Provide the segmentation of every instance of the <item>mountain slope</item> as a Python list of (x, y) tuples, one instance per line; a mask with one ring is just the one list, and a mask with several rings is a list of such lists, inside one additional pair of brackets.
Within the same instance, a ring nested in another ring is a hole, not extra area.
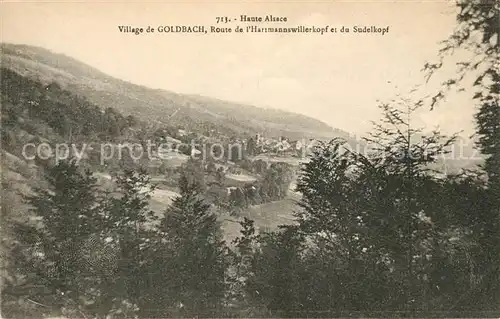
[(163, 90), (152, 89), (117, 79), (72, 58), (61, 54), (57, 54), (42, 48), (24, 45), (2, 44), (2, 62), (3, 66), (22, 75), (47, 83), (55, 82), (67, 90), (84, 97), (102, 108), (112, 107), (126, 115), (132, 114), (144, 120), (160, 122), (183, 126), (189, 129), (202, 125), (212, 128), (225, 128), (238, 134), (245, 133), (261, 133), (274, 136), (283, 135), (293, 138), (309, 137), (320, 138), (330, 138), (336, 136), (346, 136), (345, 132), (334, 130), (326, 124), (306, 116), (278, 110), (261, 108), (194, 95), (180, 94)]

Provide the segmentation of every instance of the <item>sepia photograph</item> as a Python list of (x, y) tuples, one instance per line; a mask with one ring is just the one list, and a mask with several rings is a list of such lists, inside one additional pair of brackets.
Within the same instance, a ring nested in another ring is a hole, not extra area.
[(5, 0), (0, 3), (1, 182), (0, 201), (1, 318), (90, 319), (233, 318), (500, 318), (500, 0), (349, 0), (131, 1), (123, 0), (23, 1)]

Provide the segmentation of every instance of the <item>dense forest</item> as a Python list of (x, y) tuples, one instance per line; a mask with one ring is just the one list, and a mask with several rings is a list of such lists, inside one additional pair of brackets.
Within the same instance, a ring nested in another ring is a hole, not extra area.
[[(2, 318), (39, 318), (45, 316), (62, 316), (70, 318), (116, 318), (311, 317), (320, 318), (343, 317), (498, 317), (500, 313), (500, 71), (499, 2), (458, 1), (457, 31), (443, 45), (437, 64), (426, 63), (426, 75), (430, 77), (447, 62), (446, 57), (455, 49), (475, 49), (481, 57), (477, 63), (459, 62), (460, 71), (457, 77), (446, 82), (430, 101), (404, 98), (379, 105), (382, 116), (363, 140), (371, 147), (369, 152), (355, 152), (341, 139), (319, 142), (297, 173), (286, 163), (268, 163), (245, 156), (235, 166), (258, 176), (257, 180), (226, 192), (225, 173), (212, 158), (205, 162), (191, 159), (176, 169), (164, 169), (160, 172), (169, 183), (174, 183), (179, 195), (159, 215), (148, 203), (157, 185), (152, 181), (150, 169), (139, 163), (117, 163), (111, 178), (113, 189), (103, 189), (96, 176), (97, 162), (79, 166), (72, 158), (57, 162), (37, 161), (41, 176), (33, 177), (32, 191), (22, 193), (23, 206), (10, 201), (12, 182), (3, 178), (2, 221), (5, 231), (2, 237)], [(18, 156), (23, 140), (13, 133), (21, 130), (52, 141), (91, 139), (96, 142), (154, 138), (157, 131), (148, 132), (147, 124), (110, 108), (104, 110), (54, 84), (44, 85), (21, 76), (7, 69), (2, 69), (2, 150)], [(477, 147), (486, 158), (484, 165), (458, 173), (442, 174), (432, 169), (432, 164), (449, 151), (456, 138), (436, 131), (427, 132), (411, 123), (418, 110), (441, 107), (440, 102), (454, 86), (460, 89), (465, 74), (477, 76), (474, 87), (466, 89), (477, 101), (476, 125)], [(294, 211), (295, 222), (273, 231), (258, 231), (253, 220), (245, 217), (240, 220), (240, 235), (230, 243), (224, 240), (218, 216), (228, 212), (235, 214), (249, 206), (285, 199), (294, 174), (298, 174), (295, 190), (301, 194)], [(178, 128), (165, 127), (173, 136)]]

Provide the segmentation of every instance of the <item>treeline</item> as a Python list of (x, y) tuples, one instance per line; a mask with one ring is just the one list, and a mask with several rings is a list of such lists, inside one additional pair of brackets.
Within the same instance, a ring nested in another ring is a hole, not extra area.
[(188, 163), (179, 179), (180, 195), (160, 217), (148, 210), (148, 199), (152, 186), (144, 171), (127, 171), (114, 179), (118, 189), (111, 195), (99, 190), (91, 174), (70, 163), (63, 162), (47, 171), (48, 189), (39, 189), (27, 199), (38, 222), (14, 224), (15, 241), (10, 242), (7, 266), (8, 276), (3, 292), (2, 305), (4, 317), (50, 314), (72, 317), (154, 318), (177, 317), (408, 317), (491, 317), (500, 314), (500, 289), (495, 261), (499, 258), (499, 200), (490, 181), (479, 171), (441, 177), (428, 169), (428, 164), (438, 158), (453, 141), (436, 132), (423, 138), (405, 120), (409, 116), (390, 106), (384, 106), (385, 120), (368, 140), (379, 146), (369, 155), (342, 150), (343, 141), (334, 140), (318, 147), (302, 169), (297, 188), (304, 195), (296, 212), (297, 224), (283, 227), (279, 231), (257, 234), (250, 219), (243, 220), (241, 235), (231, 245), (223, 241), (216, 214), (209, 202), (210, 184), (198, 178), (204, 169), (194, 161)]
[(301, 211), (297, 213), (298, 226), (285, 227), (284, 231), (260, 236), (255, 240), (249, 264), (251, 276), (246, 283), (252, 286), (249, 298), (258, 304), (265, 303), (275, 317), (374, 317), (399, 316), (422, 317), (491, 317), (500, 314), (500, 290), (496, 265), (492, 260), (498, 260), (499, 246), (499, 213), (498, 194), (482, 177), (472, 173), (441, 178), (426, 170), (426, 164), (444, 150), (432, 147), (438, 138), (434, 136), (410, 147), (405, 146), (404, 135), (399, 135), (389, 143), (381, 143), (384, 150), (370, 155), (338, 152), (342, 143), (332, 142), (316, 151), (311, 162), (306, 165), (298, 184), (298, 190), (302, 192)]
[(111, 195), (99, 189), (92, 174), (69, 162), (61, 162), (47, 171), (48, 189), (37, 189), (33, 196), (28, 196), (27, 200), (33, 209), (32, 213), (40, 222), (14, 223), (15, 237), (9, 244), (10, 251), (8, 263), (9, 277), (3, 288), (2, 308), (4, 317), (39, 317), (43, 315), (64, 315), (72, 318), (103, 317), (176, 317), (194, 313), (210, 316), (223, 307), (224, 295), (226, 291), (224, 274), (227, 252), (220, 238), (220, 234), (215, 215), (199, 196), (199, 185), (190, 183), (185, 175), (180, 179), (180, 195), (160, 218), (148, 209), (149, 194), (153, 189), (145, 172), (126, 171), (114, 180), (117, 187)]
[(2, 68), (2, 99), (3, 103), (2, 116), (2, 122), (6, 127), (18, 125), (20, 117), (24, 121), (33, 120), (45, 123), (58, 134), (63, 137), (68, 138), (71, 134), (76, 140), (80, 137), (94, 137), (103, 140), (111, 140), (123, 134), (126, 129), (139, 124), (138, 120), (132, 116), (124, 116), (112, 108), (104, 110), (82, 98), (75, 95), (64, 89), (56, 83), (45, 84), (41, 81), (36, 81), (20, 75), (6, 68)]
[(203, 161), (189, 158), (187, 162), (176, 170), (175, 175), (170, 174), (166, 174), (166, 180), (172, 180), (173, 176), (181, 176), (185, 173), (193, 182), (196, 181), (200, 186), (200, 188), (209, 203), (216, 205), (219, 209), (232, 211), (232, 212), (247, 208), (252, 205), (257, 205), (286, 198), (293, 176), (293, 171), (291, 165), (284, 163), (273, 163), (268, 167), (264, 161), (259, 160), (255, 165), (261, 168), (259, 180), (239, 187), (228, 187), (223, 167), (216, 168), (215, 163), (211, 161), (204, 163)]
[[(292, 167), (288, 164), (284, 163), (273, 163), (267, 168), (261, 170), (261, 165), (258, 160), (254, 165), (259, 168), (262, 179), (256, 182), (247, 184), (241, 187), (237, 187), (231, 190), (229, 196), (229, 201), (232, 207), (239, 208), (246, 208), (252, 205), (257, 205), (269, 202), (281, 200), (285, 199), (287, 197), (289, 188), (293, 177)], [(265, 162), (261, 161), (266, 165)]]

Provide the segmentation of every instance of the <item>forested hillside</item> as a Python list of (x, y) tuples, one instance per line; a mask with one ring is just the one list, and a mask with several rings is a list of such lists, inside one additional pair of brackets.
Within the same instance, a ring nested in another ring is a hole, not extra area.
[[(75, 94), (80, 95), (102, 108), (113, 108), (125, 115), (133, 115), (144, 120), (159, 121), (166, 125), (174, 123), (189, 129), (205, 127), (209, 130), (216, 129), (227, 135), (247, 133), (251, 134), (262, 133), (272, 136), (289, 136), (295, 138), (310, 137), (327, 139), (346, 132), (339, 131), (335, 133), (333, 129), (320, 121), (301, 115), (278, 110), (271, 110), (198, 96), (178, 94), (173, 92), (151, 89), (120, 80), (107, 75), (87, 65), (67, 56), (53, 53), (45, 49), (23, 45), (6, 44), (2, 43), (2, 66), (29, 78), (40, 81), (46, 84), (54, 83)], [(175, 111), (175, 118), (170, 117)]]

